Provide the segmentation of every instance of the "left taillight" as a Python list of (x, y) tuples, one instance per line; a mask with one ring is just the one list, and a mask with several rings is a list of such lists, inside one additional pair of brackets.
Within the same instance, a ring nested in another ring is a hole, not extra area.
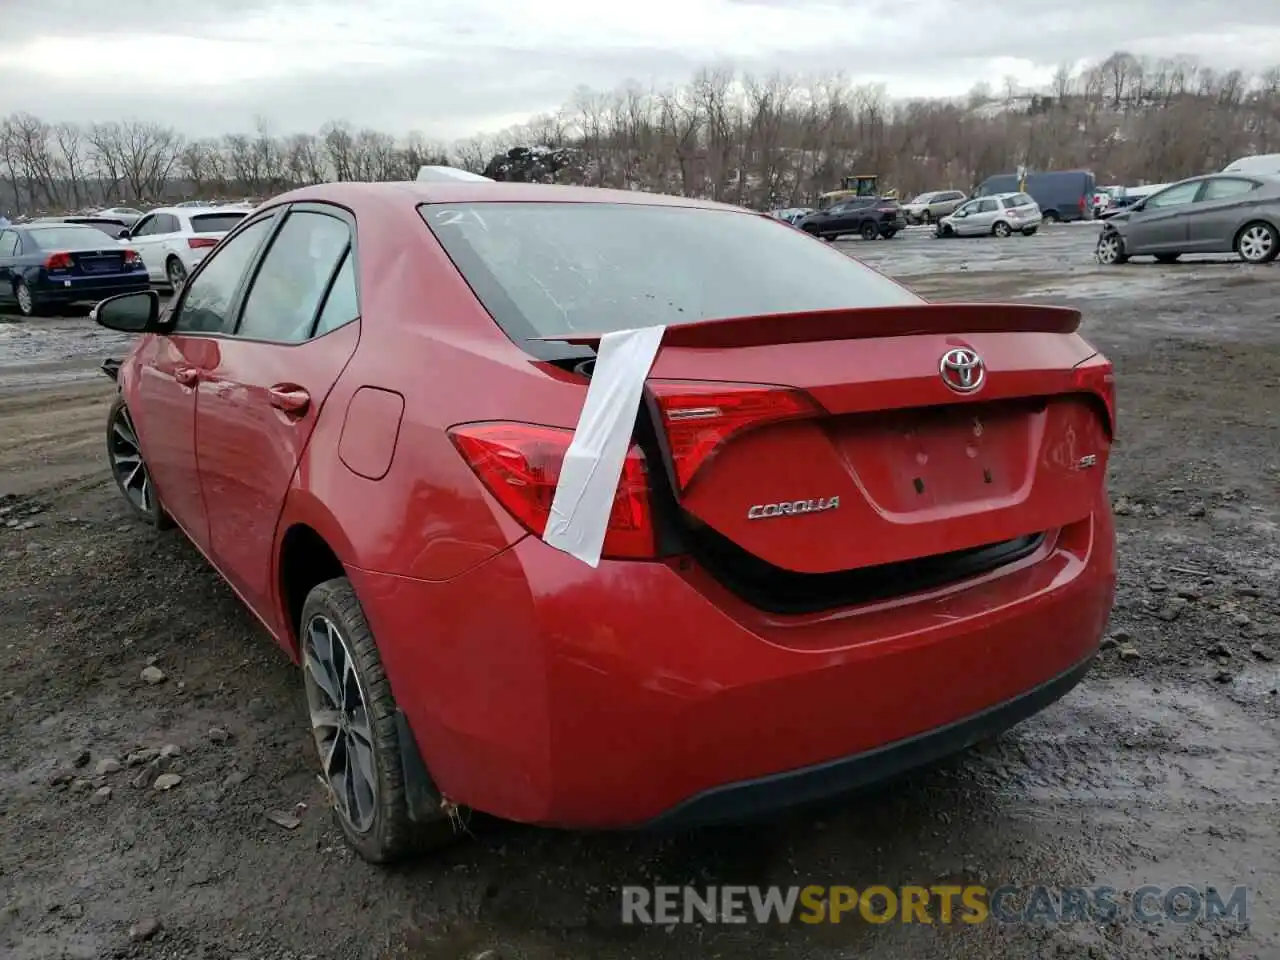
[(187, 244), (190, 249), (205, 249), (215, 247), (219, 241), (215, 238), (207, 237), (192, 236), (187, 238)]
[(808, 394), (793, 388), (767, 385), (714, 382), (651, 380), (647, 385), (657, 404), (668, 444), (679, 490), (683, 494), (699, 470), (730, 438), (747, 430), (782, 421), (815, 417), (825, 412)]
[(124, 266), (127, 268), (136, 268), (142, 266), (143, 261), (140, 256), (136, 251), (128, 249), (124, 251)]
[(70, 269), (73, 265), (73, 260), (69, 253), (63, 252), (57, 252), (51, 254), (47, 257), (44, 265), (46, 269), (52, 270), (65, 269)]
[[(452, 442), (486, 488), (517, 521), (534, 535), (541, 537), (545, 531), (564, 459), (574, 434), (572, 430), (513, 422), (490, 422), (457, 426), (448, 432)], [(624, 559), (650, 559), (656, 557), (656, 543), (650, 503), (649, 478), (644, 456), (636, 445), (631, 447), (625, 460), (608, 523), (602, 551), (603, 558)]]

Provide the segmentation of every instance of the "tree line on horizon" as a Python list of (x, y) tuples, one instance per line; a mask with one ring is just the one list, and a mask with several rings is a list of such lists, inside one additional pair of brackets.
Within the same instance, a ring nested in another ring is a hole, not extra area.
[(1010, 78), (999, 92), (979, 83), (965, 98), (893, 101), (884, 85), (851, 84), (843, 77), (743, 76), (728, 68), (705, 68), (683, 86), (654, 91), (631, 82), (607, 93), (580, 88), (564, 108), (497, 134), (481, 135), (447, 145), (333, 121), (316, 133), (278, 133), (260, 118), (251, 132), (190, 139), (171, 126), (131, 119), (80, 125), (16, 113), (0, 121), (0, 212), (55, 212), (113, 203), (152, 204), (188, 199), (262, 198), (297, 186), (333, 180), (411, 180), (420, 165), (445, 163), (478, 172), (515, 146), (547, 146), (576, 159), (555, 167), (556, 181), (683, 194), (762, 208), (806, 203), (847, 175), (876, 174), (881, 186), (909, 194), (931, 189), (969, 189), (987, 176), (1016, 169), (1091, 168), (1102, 183), (1162, 182), (1220, 169), (1238, 156), (1280, 151), (1280, 65), (1257, 75), (1210, 69), (1187, 57), (1153, 61), (1120, 51), (1077, 72), (1062, 66), (1047, 89), (1023, 92)]

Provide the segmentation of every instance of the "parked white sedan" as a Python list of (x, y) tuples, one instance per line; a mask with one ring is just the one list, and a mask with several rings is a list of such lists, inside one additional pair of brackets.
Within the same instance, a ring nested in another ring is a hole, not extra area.
[(121, 243), (138, 252), (146, 266), (152, 283), (167, 284), (176, 290), (184, 283), (188, 275), (227, 232), (251, 211), (241, 206), (167, 207), (150, 211), (120, 238)]
[(957, 208), (955, 212), (939, 219), (936, 233), (937, 237), (978, 236), (992, 235), (1006, 238), (1016, 231), (1028, 237), (1035, 233), (1042, 221), (1042, 213), (1035, 201), (1027, 193), (1003, 193), (971, 200)]

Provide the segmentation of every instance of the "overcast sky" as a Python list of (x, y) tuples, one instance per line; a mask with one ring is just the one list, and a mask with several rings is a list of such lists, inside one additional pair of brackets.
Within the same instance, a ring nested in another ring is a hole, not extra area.
[(1007, 74), (1030, 86), (1047, 83), (1057, 64), (1101, 58), (1118, 46), (1153, 57), (1190, 53), (1209, 66), (1260, 71), (1280, 61), (1280, 0), (699, 0), (362, 0), (343, 3), (315, 0), (0, 0), (0, 20), (12, 27), (0, 41), (0, 115), (23, 109), (50, 120), (93, 121), (131, 117), (163, 121), (197, 137), (251, 128), (255, 114), (264, 116), (278, 132), (313, 130), (332, 118), (398, 133), (416, 129), (432, 139), (449, 140), (501, 128), (563, 104), (580, 84), (607, 91), (628, 80), (660, 86), (687, 80), (699, 66), (731, 63), (746, 71), (844, 72), (855, 81), (884, 82), (891, 96), (961, 95), (982, 79), (1000, 89)]

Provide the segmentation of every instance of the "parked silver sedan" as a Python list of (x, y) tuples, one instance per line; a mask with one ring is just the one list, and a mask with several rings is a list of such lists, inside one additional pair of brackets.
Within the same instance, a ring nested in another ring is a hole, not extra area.
[(1103, 265), (1120, 265), (1133, 256), (1152, 256), (1161, 263), (1172, 263), (1184, 254), (1237, 252), (1247, 263), (1268, 263), (1280, 253), (1280, 178), (1226, 174), (1190, 178), (1167, 187), (1104, 220), (1095, 251), (1096, 260)]

